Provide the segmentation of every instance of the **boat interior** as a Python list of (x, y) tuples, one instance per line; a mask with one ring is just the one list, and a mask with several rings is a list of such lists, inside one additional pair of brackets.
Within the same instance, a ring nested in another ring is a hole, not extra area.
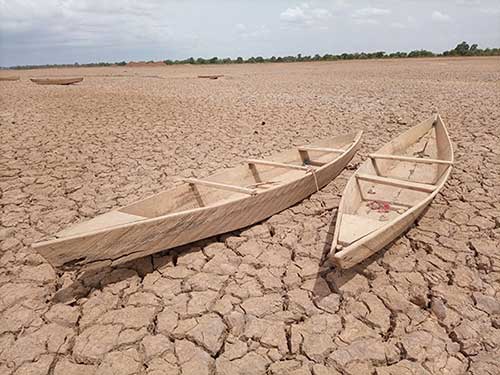
[(429, 120), (403, 134), (373, 154), (362, 164), (346, 188), (340, 212), (339, 222), (340, 228), (335, 246), (345, 247), (366, 236), (401, 216), (411, 208), (422, 202), (432, 194), (445, 177), (446, 171), (452, 164), (453, 155), (449, 139), (441, 119), (437, 118)]
[(345, 135), (319, 141), (313, 146), (302, 146), (272, 155), (263, 160), (248, 159), (243, 165), (224, 170), (218, 173), (202, 179), (183, 179), (181, 184), (172, 188), (117, 210), (106, 213), (95, 218), (72, 226), (56, 234), (58, 238), (73, 236), (107, 228), (199, 208), (208, 207), (244, 198), (301, 178), (312, 169), (317, 169), (337, 159), (359, 139), (360, 133), (352, 133)]

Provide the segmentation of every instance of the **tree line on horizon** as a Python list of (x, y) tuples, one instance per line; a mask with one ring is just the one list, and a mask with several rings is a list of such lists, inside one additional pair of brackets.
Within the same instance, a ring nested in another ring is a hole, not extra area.
[[(294, 62), (323, 61), (350, 60), (397, 58), (439, 57), (448, 56), (500, 56), (500, 48), (488, 48), (482, 49), (476, 44), (469, 45), (467, 42), (463, 41), (453, 49), (437, 54), (424, 49), (407, 52), (399, 52), (387, 53), (384, 51), (373, 52), (345, 53), (335, 55), (333, 54), (326, 54), (322, 56), (318, 54), (311, 56), (299, 54), (296, 56), (285, 56), (265, 58), (261, 56), (247, 58), (239, 57), (232, 59), (230, 57), (222, 58), (214, 57), (207, 59), (200, 57), (196, 59), (192, 57), (182, 60), (173, 60), (167, 59), (163, 61), (166, 65), (189, 64), (197, 65), (212, 64), (232, 64), (255, 63)], [(14, 66), (7, 69), (22, 69), (43, 68), (66, 67), (94, 67), (117, 66), (127, 66), (126, 61), (111, 63), (105, 62), (81, 64), (77, 63), (71, 64), (24, 65), (22, 66)], [(145, 63), (152, 63), (155, 61), (150, 60)]]

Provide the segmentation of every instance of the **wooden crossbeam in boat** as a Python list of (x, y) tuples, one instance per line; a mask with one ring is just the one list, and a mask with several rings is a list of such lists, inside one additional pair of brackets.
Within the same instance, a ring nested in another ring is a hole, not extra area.
[(312, 160), (306, 159), (305, 161), (304, 159), (304, 164), (307, 165), (313, 166), (320, 167), (326, 164), (327, 164), (327, 162), (323, 162)]
[(393, 186), (414, 190), (426, 192), (432, 192), (436, 189), (435, 185), (420, 183), (409, 181), (405, 181), (392, 178), (358, 173), (356, 176), (359, 180), (369, 181), (371, 182)]
[(216, 182), (209, 181), (196, 179), (192, 178), (182, 179), (184, 182), (195, 185), (201, 185), (214, 188), (216, 189), (233, 191), (246, 194), (253, 195), (257, 194), (256, 190), (233, 185), (224, 184)]
[(422, 158), (411, 157), (395, 155), (385, 154), (369, 154), (370, 159), (383, 159), (403, 161), (419, 163), (428, 164), (439, 164), (452, 165), (453, 161), (436, 159)]
[(331, 148), (320, 147), (308, 146), (302, 146), (298, 147), (299, 152), (302, 151), (315, 151), (320, 152), (339, 153), (344, 153), (346, 150)]
[(302, 166), (290, 164), (275, 162), (268, 161), (264, 160), (250, 159), (246, 161), (248, 162), (247, 163), (251, 165), (266, 165), (275, 167), (280, 168), (284, 168), (300, 170), (307, 171), (310, 169), (306, 166)]

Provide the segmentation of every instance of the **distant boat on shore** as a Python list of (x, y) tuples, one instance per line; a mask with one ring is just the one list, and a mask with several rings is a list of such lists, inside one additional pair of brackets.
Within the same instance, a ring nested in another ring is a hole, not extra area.
[(219, 79), (217, 78), (222, 77), (225, 75), (198, 75), (198, 78), (215, 79)]
[(81, 82), (83, 81), (83, 77), (79, 77), (77, 78), (46, 78), (34, 79), (36, 78), (29, 79), (33, 82), (40, 85), (69, 85)]
[(16, 81), (20, 80), (20, 77), (18, 76), (5, 76), (1, 77), (0, 75), (0, 81)]

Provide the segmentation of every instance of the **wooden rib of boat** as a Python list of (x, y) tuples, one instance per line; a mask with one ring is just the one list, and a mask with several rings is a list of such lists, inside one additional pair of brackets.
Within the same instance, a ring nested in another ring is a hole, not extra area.
[(198, 78), (215, 79), (217, 79), (224, 76), (225, 75), (198, 75)]
[(20, 76), (0, 76), (0, 81), (16, 81), (20, 80)]
[(333, 262), (341, 268), (349, 268), (375, 253), (404, 233), (419, 217), (444, 185), (449, 176), (454, 159), (452, 145), (446, 128), (440, 116), (436, 115), (405, 132), (387, 144), (367, 159), (350, 179), (343, 193), (339, 206), (331, 253)]
[(83, 81), (83, 77), (79, 77), (77, 78), (46, 78), (34, 79), (36, 78), (29, 79), (33, 82), (40, 85), (70, 85), (81, 82)]
[(203, 179), (184, 179), (182, 184), (155, 195), (81, 223), (57, 233), (54, 239), (34, 244), (34, 248), (56, 268), (65, 269), (87, 269), (115, 265), (171, 248), (251, 225), (291, 206), (302, 200), (330, 182), (341, 172), (357, 151), (361, 136), (359, 132), (320, 141), (315, 147), (305, 146), (279, 153), (267, 160), (247, 160), (243, 165), (226, 170)]

